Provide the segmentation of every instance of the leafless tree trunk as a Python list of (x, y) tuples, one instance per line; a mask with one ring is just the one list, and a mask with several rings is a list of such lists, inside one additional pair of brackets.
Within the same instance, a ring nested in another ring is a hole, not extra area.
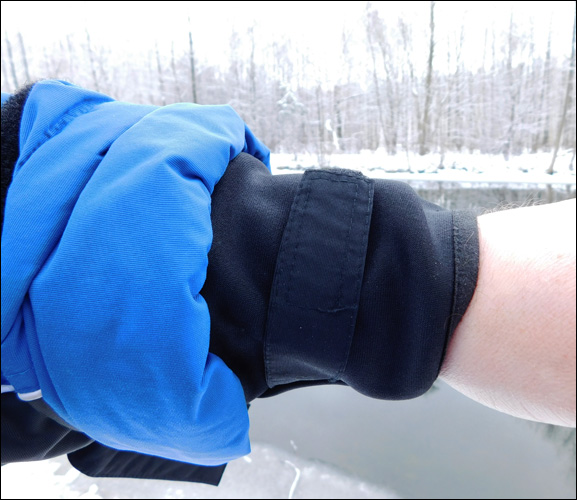
[(256, 78), (255, 48), (256, 43), (255, 41), (254, 26), (251, 26), (248, 31), (250, 43), (249, 75), (250, 95), (250, 107), (251, 123), (254, 125), (257, 119), (257, 101)]
[(371, 10), (367, 12), (366, 28), (367, 32), (367, 39), (372, 62), (372, 68), (373, 82), (377, 106), (380, 129), (378, 145), (380, 145), (382, 139), (386, 143), (385, 137), (386, 135), (385, 125), (383, 115), (383, 105), (380, 93), (379, 83), (373, 38), (374, 38), (373, 31), (375, 28), (375, 24), (374, 19), (377, 14), (375, 11)]
[(541, 96), (541, 111), (544, 118), (542, 137), (541, 144), (540, 143), (541, 148), (548, 148), (550, 139), (549, 137), (550, 119), (551, 112), (549, 94), (550, 90), (551, 66), (551, 42), (552, 32), (551, 23), (550, 21), (549, 29), (545, 62), (544, 68), (543, 81)]
[(508, 47), (506, 69), (506, 73), (508, 78), (509, 96), (509, 121), (503, 151), (504, 158), (508, 160), (514, 146), (515, 148), (517, 121), (517, 110), (520, 94), (522, 84), (520, 75), (516, 75), (513, 66), (513, 58), (517, 50), (519, 42), (518, 38), (515, 32), (515, 24), (513, 20), (513, 14), (511, 13), (510, 19), (508, 41)]
[(163, 73), (162, 71), (160, 57), (158, 45), (158, 40), (155, 43), (155, 49), (158, 73), (160, 89), (161, 99), (162, 106), (166, 105), (165, 87)]
[(342, 100), (340, 94), (340, 87), (336, 84), (333, 91), (334, 95), (334, 99), (333, 103), (334, 105), (334, 109), (336, 133), (337, 138), (339, 142), (339, 148), (340, 146), (340, 141), (343, 137), (343, 125), (341, 108), (341, 104)]
[(10, 42), (7, 32), (5, 31), (4, 35), (10, 67), (15, 89), (19, 87), (18, 77), (17, 77), (14, 60), (11, 43)]
[[(497, 140), (500, 130), (499, 123), (497, 123), (497, 109), (496, 88), (497, 84), (496, 77), (497, 72), (496, 49), (496, 35), (494, 29), (493, 32), (491, 51), (492, 58), (491, 71), (491, 76), (492, 74), (490, 85), (491, 89), (490, 96), (491, 107), (490, 116), (490, 134), (491, 140), (494, 144)], [(497, 150), (493, 145), (493, 152)]]
[(68, 65), (71, 79), (75, 76), (75, 66), (76, 68), (74, 57), (74, 52), (72, 40), (70, 34), (67, 34), (66, 36), (68, 56)]
[(454, 80), (454, 105), (451, 111), (453, 118), (453, 126), (450, 132), (452, 138), (451, 145), (455, 147), (460, 152), (464, 144), (464, 135), (465, 137), (463, 112), (464, 100), (462, 95), (465, 84), (463, 75), (465, 72), (462, 59), (462, 51), (464, 39), (464, 28), (462, 25), (458, 42), (455, 45), (456, 58)]
[(182, 98), (181, 93), (178, 76), (177, 77), (176, 64), (174, 50), (174, 41), (172, 41), (171, 48), (171, 66), (175, 83), (176, 90), (177, 94), (177, 102), (180, 102)]
[(372, 64), (373, 85), (375, 89), (375, 98), (377, 102), (377, 110), (379, 122), (379, 129), (377, 149), (382, 142), (387, 143), (386, 139), (386, 129), (383, 110), (383, 102), (379, 85), (379, 79), (377, 73), (377, 63), (373, 38), (374, 38), (374, 31), (378, 29), (375, 20), (378, 14), (375, 10), (370, 10), (370, 4), (367, 4), (367, 16), (366, 20), (367, 38)]
[(433, 67), (434, 47), (435, 43), (434, 36), (434, 13), (435, 1), (430, 1), (430, 36), (429, 53), (427, 71), (425, 86), (425, 101), (422, 120), (420, 125), (419, 150), (419, 155), (424, 155), (428, 152), (427, 141), (427, 137), (429, 130), (429, 117), (432, 95), (432, 77)]
[(318, 84), (315, 92), (317, 112), (318, 128), (318, 152), (319, 166), (324, 166), (325, 159), (324, 158), (324, 125), (325, 127), (323, 116), (322, 95), (322, 91), (321, 86), (322, 85)]
[(482, 77), (481, 84), (481, 100), (478, 104), (480, 112), (480, 116), (481, 124), (480, 122), (481, 137), (479, 143), (481, 152), (484, 153), (488, 152), (490, 148), (488, 143), (490, 139), (489, 135), (491, 130), (488, 126), (488, 122), (487, 115), (489, 114), (487, 108), (488, 99), (487, 90), (487, 49), (489, 32), (487, 27), (485, 30), (483, 54), (481, 76)]
[(3, 80), (4, 84), (5, 82), (6, 87), (3, 87), (3, 91), (6, 88), (6, 90), (8, 89), (9, 85), (8, 81), (9, 79), (8, 71), (6, 66), (5, 59), (3, 56), (1, 59), (1, 68)]
[(398, 25), (405, 56), (405, 62), (409, 70), (407, 79), (403, 75), (405, 94), (403, 98), (405, 102), (405, 115), (406, 129), (405, 150), (407, 154), (407, 164), (409, 165), (408, 159), (409, 159), (408, 153), (413, 148), (413, 122), (419, 123), (420, 118), (420, 106), (419, 95), (416, 89), (417, 81), (414, 68), (410, 36), (410, 26), (402, 19), (398, 19)]
[(91, 44), (91, 41), (88, 29), (85, 30), (87, 41), (87, 48), (89, 55), (90, 62), (93, 79), (96, 92), (100, 92), (99, 82), (96, 74), (96, 70), (93, 52)]
[(395, 64), (391, 60), (391, 55), (392, 51), (389, 46), (384, 23), (378, 15), (375, 20), (377, 21), (375, 28), (377, 41), (380, 48), (386, 80), (385, 81), (386, 85), (385, 92), (386, 97), (385, 100), (387, 108), (385, 124), (385, 138), (387, 150), (389, 154), (396, 154), (398, 131), (397, 115), (398, 103), (398, 90), (394, 68)]
[(149, 99), (148, 104), (156, 104), (158, 95), (155, 95), (152, 84), (154, 80), (155, 74), (153, 67), (153, 60), (152, 62), (153, 55), (149, 49), (147, 56), (148, 75), (145, 80), (147, 84), (146, 88), (148, 88), (149, 95)]
[(570, 106), (573, 77), (575, 73), (575, 60), (576, 38), (576, 27), (577, 13), (574, 17), (571, 56), (569, 73), (567, 79), (566, 89), (562, 113), (556, 139), (555, 146), (550, 166), (547, 170), (547, 174), (553, 174), (554, 170), (554, 167), (565, 125), (568, 108)]
[(198, 103), (197, 92), (197, 77), (195, 67), (195, 60), (193, 46), (192, 29), (190, 25), (190, 17), (188, 18), (189, 26), (189, 51), (191, 71), (192, 96), (192, 103)]
[(22, 54), (22, 60), (24, 68), (25, 73), (26, 81), (29, 82), (31, 81), (30, 76), (28, 62), (22, 35), (19, 31), (17, 35), (19, 42), (20, 47)]

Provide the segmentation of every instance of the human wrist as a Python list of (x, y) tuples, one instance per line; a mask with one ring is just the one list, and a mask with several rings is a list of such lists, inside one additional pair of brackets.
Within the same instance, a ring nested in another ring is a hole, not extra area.
[(524, 208), (484, 215), (478, 218), (480, 237), (480, 263), (478, 284), (473, 299), (450, 344), (441, 372), (441, 377), (459, 391), (483, 404), (519, 417), (562, 425), (575, 426), (575, 200), (546, 206)]

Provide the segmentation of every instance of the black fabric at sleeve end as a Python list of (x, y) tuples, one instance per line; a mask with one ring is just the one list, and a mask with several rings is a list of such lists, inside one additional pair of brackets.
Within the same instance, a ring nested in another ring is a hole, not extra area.
[(455, 278), (453, 305), (444, 353), (457, 326), (464, 315), (472, 299), (477, 284), (479, 261), (479, 239), (477, 217), (474, 212), (458, 210), (453, 212), (453, 238)]
[(155, 479), (181, 481), (218, 485), (226, 468), (226, 464), (218, 466), (203, 466), (185, 463), (137, 453), (112, 449), (99, 443), (95, 442), (90, 445), (68, 455), (69, 462), (79, 471), (91, 477), (135, 478), (140, 479)]
[(1, 196), (2, 200), (1, 205), (1, 221), (3, 228), (4, 212), (7, 191), (12, 179), (14, 168), (19, 156), (19, 141), (20, 123), (23, 110), (26, 101), (34, 83), (32, 83), (20, 89), (7, 100), (1, 108)]
[[(222, 358), (241, 380), (247, 400), (273, 395), (292, 388), (331, 383), (346, 384), (365, 395), (382, 399), (407, 399), (425, 393), (436, 380), (451, 332), (467, 307), (475, 287), (478, 252), (474, 218), (465, 213), (454, 213), (421, 199), (406, 183), (379, 179), (369, 181), (375, 187), (371, 196), (362, 187), (365, 178), (358, 172), (353, 184), (325, 182), (329, 188), (323, 199), (322, 189), (311, 195), (315, 182), (307, 182), (305, 177), (351, 175), (315, 170), (303, 175), (272, 175), (259, 161), (242, 153), (232, 162), (213, 192), (212, 217), (214, 236), (203, 294), (211, 314), (211, 352)], [(357, 253), (365, 253), (363, 269), (353, 264)], [(338, 301), (343, 284), (347, 287), (348, 301)], [(352, 219), (355, 227), (354, 238), (347, 237)], [(366, 240), (362, 228), (368, 219), (370, 228)], [(362, 285), (357, 298), (355, 283), (360, 280)], [(355, 316), (352, 337), (348, 321)], [(348, 262), (344, 275), (342, 262)], [(354, 214), (363, 205), (364, 210)]]
[(424, 200), (406, 183), (380, 179), (375, 181), (375, 193), (366, 263), (355, 335), (343, 381), (361, 393), (374, 398), (394, 400), (414, 398), (426, 392), (436, 380), (445, 346), (453, 301), (454, 277), (452, 212)]
[(91, 438), (66, 426), (61, 424), (35, 408), (27, 402), (21, 401), (14, 392), (2, 394), (1, 400), (2, 456), (2, 464), (43, 460), (55, 457), (75, 451), (88, 445), (93, 442)]
[(92, 477), (108, 477), (186, 481), (218, 485), (225, 469), (226, 465), (211, 467), (184, 463), (143, 454), (116, 450), (96, 442), (88, 436), (76, 430), (60, 419), (50, 407), (41, 399), (29, 403), (20, 400), (14, 392), (2, 394), (2, 465), (12, 463), (44, 460), (67, 454), (70, 462), (77, 470)]

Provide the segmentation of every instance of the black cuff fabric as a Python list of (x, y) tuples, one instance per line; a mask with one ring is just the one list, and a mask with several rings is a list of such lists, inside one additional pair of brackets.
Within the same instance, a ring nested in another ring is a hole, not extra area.
[(69, 454), (68, 458), (71, 464), (79, 471), (91, 477), (133, 478), (140, 479), (155, 479), (194, 482), (218, 486), (227, 465), (213, 466), (204, 466), (189, 464), (148, 455), (113, 449), (96, 442), (88, 446)]
[(331, 383), (347, 384), (367, 396), (385, 399), (404, 399), (418, 396), (428, 390), (438, 375), (448, 340), (469, 303), (476, 284), (478, 260), (478, 241), (475, 215), (445, 210), (420, 198), (406, 183), (365, 179), (361, 174), (347, 171), (311, 171), (301, 175), (272, 176), (258, 160), (242, 153), (232, 162), (213, 193), (212, 218), (214, 235), (205, 286), (202, 291), (211, 312), (211, 352), (218, 354), (241, 379), (247, 401), (302, 386)]
[[(420, 198), (408, 184), (386, 180), (376, 180), (373, 210), (362, 289), (355, 335), (343, 381), (363, 394), (376, 398), (396, 400), (416, 397), (427, 391), (438, 376), (450, 336), (469, 303), (476, 284), (478, 260), (478, 253), (467, 254), (469, 248), (478, 248), (476, 217), (471, 214), (448, 211)], [(455, 234), (469, 239), (467, 245), (455, 245)]]
[(222, 478), (226, 465), (212, 467), (189, 464), (167, 459), (131, 452), (115, 450), (97, 442), (63, 422), (41, 398), (30, 403), (20, 400), (15, 393), (4, 393), (1, 398), (2, 430), (2, 465), (10, 463), (43, 460), (67, 454), (70, 462), (77, 470), (91, 477), (108, 477), (173, 480), (204, 483), (217, 486)]
[(4, 393), (1, 397), (1, 457), (2, 465), (9, 463), (42, 460), (62, 455), (82, 448), (93, 442), (91, 438), (66, 426), (62, 425), (27, 403), (20, 400), (15, 393)]

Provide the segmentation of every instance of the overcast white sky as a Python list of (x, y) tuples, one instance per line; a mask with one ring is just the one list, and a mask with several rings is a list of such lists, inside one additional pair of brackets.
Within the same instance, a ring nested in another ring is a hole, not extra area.
[[(313, 41), (321, 34), (340, 33), (343, 25), (351, 25), (359, 21), (365, 8), (364, 1), (235, 1), (143, 2), (13, 1), (1, 1), (2, 16), (1, 22), (2, 30), (18, 30), (31, 35), (51, 38), (68, 31), (83, 30), (85, 25), (104, 36), (119, 40), (146, 40), (152, 38), (171, 38), (178, 28), (186, 27), (189, 14), (198, 38), (213, 40), (227, 36), (230, 27), (235, 25), (240, 29), (255, 22), (262, 27), (264, 32), (271, 35), (287, 33)], [(437, 6), (438, 21), (448, 23), (445, 28), (460, 23), (464, 15), (475, 24), (479, 28), (493, 23), (507, 27), (511, 10), (518, 22), (527, 23), (533, 20), (537, 32), (546, 32), (551, 17), (555, 31), (565, 31), (569, 39), (575, 1), (438, 1)], [(416, 23), (428, 22), (428, 1), (378, 2), (372, 3), (388, 16), (404, 14)]]
[[(201, 62), (223, 62), (229, 59), (229, 42), (231, 30), (235, 27), (242, 35), (250, 25), (254, 25), (257, 43), (267, 43), (286, 34), (295, 45), (306, 46), (312, 60), (318, 61), (319, 68), (328, 73), (338, 73), (338, 50), (330, 50), (339, 45), (343, 30), (362, 32), (362, 18), (366, 3), (362, 1), (300, 2), (215, 2), (74, 2), (29, 2), (1, 1), (1, 24), (3, 33), (23, 32), (27, 45), (44, 45), (69, 33), (78, 32), (82, 37), (86, 26), (95, 42), (102, 41), (120, 51), (124, 49), (136, 50), (140, 46), (152, 46), (155, 41), (168, 46), (174, 41), (177, 47), (188, 47), (188, 17), (190, 16), (197, 56)], [(537, 53), (544, 53), (550, 22), (554, 32), (553, 52), (558, 55), (569, 54), (575, 1), (456, 2), (438, 1), (436, 11), (438, 43), (444, 44), (447, 37), (456, 36), (464, 22), (466, 29), (467, 51), (481, 50), (485, 28), (495, 26), (497, 30), (507, 31), (511, 10), (517, 23), (528, 26), (532, 23), (535, 36)], [(427, 35), (429, 1), (407, 2), (372, 2), (386, 19), (401, 16), (410, 21), (415, 33)]]

